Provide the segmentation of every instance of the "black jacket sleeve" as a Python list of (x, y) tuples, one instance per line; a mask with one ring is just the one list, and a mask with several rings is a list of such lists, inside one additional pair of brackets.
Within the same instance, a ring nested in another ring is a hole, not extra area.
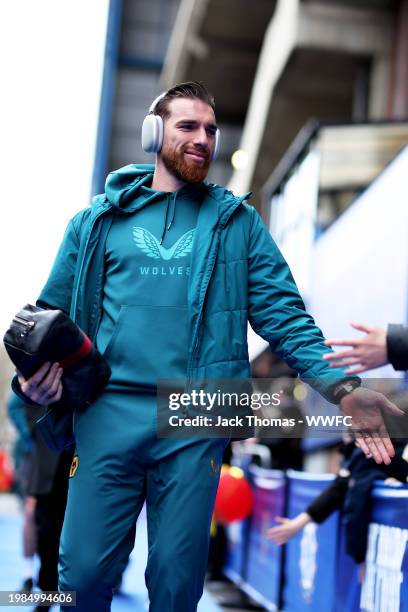
[(334, 481), (309, 505), (306, 511), (314, 522), (319, 523), (323, 522), (334, 512), (342, 508), (348, 488), (349, 474), (347, 475), (338, 475)]
[(397, 370), (408, 370), (408, 326), (389, 324), (387, 331), (387, 345), (388, 359), (392, 366)]
[(385, 473), (387, 478), (392, 477), (396, 479), (405, 484), (408, 482), (408, 462), (400, 456), (395, 456), (392, 460), (390, 465), (382, 465), (381, 467)]

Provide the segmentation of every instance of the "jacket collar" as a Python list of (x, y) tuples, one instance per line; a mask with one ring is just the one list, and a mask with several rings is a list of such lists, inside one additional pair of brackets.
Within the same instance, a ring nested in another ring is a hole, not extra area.
[[(112, 212), (120, 205), (120, 201), (124, 199), (128, 200), (139, 191), (141, 186), (151, 181), (154, 171), (154, 164), (130, 164), (109, 174), (106, 181), (105, 193), (95, 196), (92, 201), (92, 209), (91, 220), (103, 213), (108, 211)], [(180, 190), (180, 194), (184, 192), (197, 191), (197, 196), (202, 198), (205, 210), (203, 220), (213, 228), (216, 223), (225, 226), (234, 210), (246, 199), (252, 195), (250, 192), (242, 196), (237, 197), (230, 191), (223, 187), (210, 183), (204, 182), (197, 186), (187, 185)]]

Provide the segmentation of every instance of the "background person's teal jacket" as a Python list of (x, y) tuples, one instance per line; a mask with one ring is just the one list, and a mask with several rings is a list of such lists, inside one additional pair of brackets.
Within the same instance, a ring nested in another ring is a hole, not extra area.
[[(287, 264), (256, 210), (244, 201), (246, 196), (236, 197), (229, 191), (216, 185), (204, 184), (200, 191), (202, 199), (193, 246), (188, 291), (189, 346), (187, 376), (195, 379), (250, 378), (247, 339), (247, 323), (270, 344), (271, 350), (309, 382), (328, 400), (332, 401), (332, 385), (347, 377), (343, 368), (331, 369), (321, 356), (327, 351), (322, 334), (305, 308)], [(105, 241), (115, 212), (126, 214), (127, 208), (135, 199), (141, 185), (150, 185), (155, 166), (131, 164), (108, 175), (104, 194), (95, 197), (91, 206), (78, 213), (69, 223), (48, 280), (39, 297), (37, 305), (61, 309), (68, 313), (91, 338), (95, 340), (102, 311)], [(48, 429), (55, 434), (55, 446), (60, 448), (72, 443), (72, 419), (70, 414), (51, 409), (45, 419)]]

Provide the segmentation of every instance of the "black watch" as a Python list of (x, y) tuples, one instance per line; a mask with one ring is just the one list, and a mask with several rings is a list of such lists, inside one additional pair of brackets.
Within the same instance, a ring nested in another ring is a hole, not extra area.
[(342, 399), (353, 391), (357, 388), (361, 386), (361, 380), (356, 378), (357, 379), (352, 379), (344, 380), (336, 385), (334, 387), (332, 393), (334, 401), (338, 405)]

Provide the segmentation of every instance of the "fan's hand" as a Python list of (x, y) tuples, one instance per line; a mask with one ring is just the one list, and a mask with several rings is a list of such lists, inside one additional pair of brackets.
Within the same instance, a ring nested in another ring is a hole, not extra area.
[(267, 530), (266, 535), (267, 539), (271, 540), (278, 545), (282, 545), (286, 543), (308, 523), (311, 521), (311, 517), (306, 513), (304, 512), (292, 519), (284, 517), (277, 517), (273, 520), (280, 524)]
[(349, 366), (345, 374), (358, 374), (384, 365), (388, 363), (386, 333), (385, 329), (371, 327), (363, 324), (351, 323), (352, 327), (357, 330), (364, 332), (366, 335), (355, 338), (334, 338), (326, 340), (325, 344), (329, 346), (345, 346), (350, 347), (345, 350), (331, 353), (327, 353), (322, 357), (330, 363), (330, 367), (340, 367)]

